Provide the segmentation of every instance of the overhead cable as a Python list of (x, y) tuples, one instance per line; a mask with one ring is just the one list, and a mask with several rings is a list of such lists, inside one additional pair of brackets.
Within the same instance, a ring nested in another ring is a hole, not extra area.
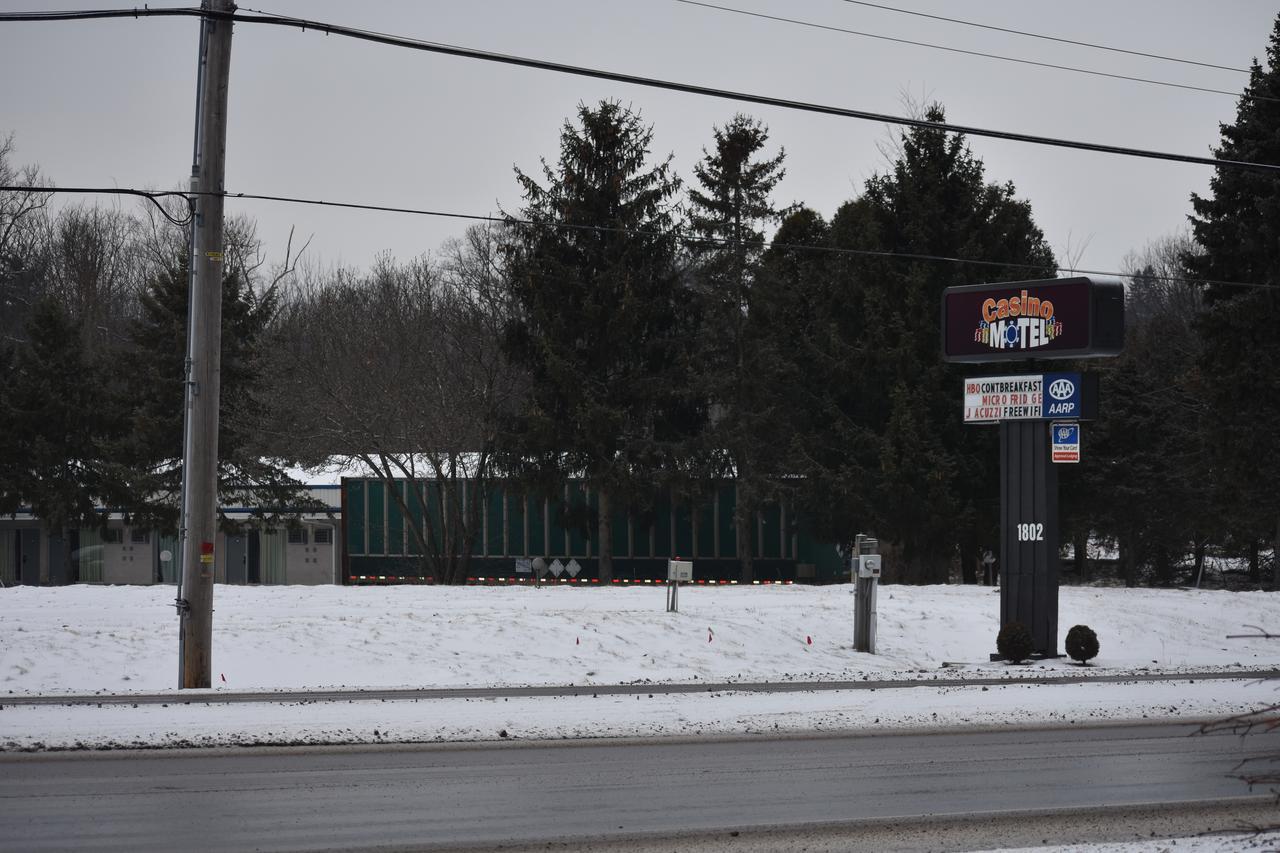
[(1141, 158), (1271, 173), (1280, 173), (1280, 165), (1180, 154), (945, 123), (683, 83), (408, 38), (305, 19), (261, 14), (207, 12), (200, 9), (161, 8), (51, 13), (0, 13), (0, 21), (62, 20), (159, 16), (185, 16), (208, 17), (239, 22), (290, 27), (427, 52), (499, 63), (621, 83), (779, 108), (973, 136)]
[[(1228, 96), (1235, 98), (1242, 97), (1240, 92), (1172, 82), (1026, 59), (871, 33), (836, 26), (740, 9), (697, 0), (675, 0), (683, 4), (816, 29), (944, 51), (970, 56), (1139, 83)], [(1249, 99), (1261, 101), (1280, 101), (1280, 99), (1254, 95), (1244, 95)]]
[[(200, 191), (189, 193), (151, 193), (146, 191), (79, 187), (75, 188), (43, 188), (44, 192), (123, 194), (143, 196), (220, 196), (225, 199), (255, 200), (353, 210), (457, 219), (511, 226), (670, 238), (687, 245), (737, 246), (742, 242), (725, 238), (701, 237), (680, 233), (597, 225), (556, 222), (542, 222), (505, 215), (474, 214), (426, 209), (252, 193)], [(892, 260), (921, 261), (1044, 272), (1046, 267), (1040, 265), (924, 254), (794, 243), (768, 242), (767, 249), (797, 251)], [(1144, 278), (1196, 286), (1211, 285), (1229, 287), (1270, 289), (1276, 285), (1161, 275), (1151, 275)], [(1135, 274), (1073, 267), (1057, 267), (1052, 271), (1072, 275), (1092, 275), (1131, 279)], [(29, 186), (0, 186), (0, 191), (31, 191)]]
[[(131, 196), (142, 198), (153, 204), (168, 221), (179, 227), (185, 227), (191, 224), (194, 213), (193, 201), (189, 193), (174, 191), (151, 191), (127, 188), (56, 187), (52, 186), (10, 185), (0, 187), (0, 191), (13, 192), (25, 192), (33, 194), (93, 194)], [(188, 215), (184, 217), (175, 217), (161, 204), (160, 199), (171, 197), (181, 199), (188, 208)]]
[(1082, 41), (953, 18), (885, 5), (864, 0), (843, 0), (851, 4), (951, 23), (1065, 44), (1165, 61), (1221, 70), (1249, 74), (1250, 70), (1206, 62)]

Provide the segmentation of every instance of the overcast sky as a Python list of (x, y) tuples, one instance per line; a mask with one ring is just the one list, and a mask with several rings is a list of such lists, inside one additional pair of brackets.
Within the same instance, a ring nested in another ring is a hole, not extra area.
[[(787, 153), (787, 174), (775, 195), (780, 203), (803, 202), (829, 217), (887, 163), (877, 147), (891, 132), (882, 124), (749, 105), (370, 44), (309, 31), (237, 23), (232, 48), (226, 188), (235, 191), (482, 214), (521, 206), (512, 166), (531, 171), (557, 155), (559, 128), (579, 103), (615, 98), (635, 107), (654, 128), (654, 157), (673, 155), (677, 172), (688, 181), (713, 128), (741, 110), (762, 119)], [(266, 10), (435, 41), (651, 77), (878, 112), (904, 114), (903, 98), (937, 100), (957, 124), (1205, 156), (1218, 141), (1218, 124), (1235, 118), (1236, 98), (991, 60), (763, 19), (666, 0), (367, 0), (262, 0)], [(61, 23), (0, 23), (0, 134), (14, 133), (17, 163), (36, 163), (56, 185), (178, 188), (190, 173), (198, 20), (153, 18)], [(1117, 270), (1128, 252), (1185, 226), (1191, 191), (1205, 192), (1211, 168), (972, 138), (990, 180), (1014, 182), (1060, 259), (1080, 254), (1079, 267)], [(1263, 0), (982, 0), (883, 0), (886, 5), (1240, 68), (1264, 52), (1278, 6)], [(1127, 56), (935, 21), (833, 0), (708, 0), (723, 6), (971, 50), (1238, 92), (1248, 79), (1245, 74)], [(313, 241), (310, 255), (319, 262), (365, 266), (382, 250), (403, 258), (433, 250), (466, 227), (461, 221), (394, 214), (345, 212), (259, 201), (228, 201), (228, 212), (253, 216), (270, 253), (280, 254), (291, 226)], [(114, 8), (130, 4), (92, 0), (5, 0), (4, 9)]]

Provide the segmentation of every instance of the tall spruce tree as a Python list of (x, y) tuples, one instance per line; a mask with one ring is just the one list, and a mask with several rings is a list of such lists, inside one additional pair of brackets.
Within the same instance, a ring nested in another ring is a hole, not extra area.
[[(826, 535), (848, 537), (850, 523), (866, 524), (897, 549), (898, 579), (920, 582), (945, 582), (958, 549), (962, 565), (973, 566), (980, 546), (992, 542), (998, 510), (998, 479), (989, 474), (996, 454), (995, 430), (963, 426), (956, 410), (961, 378), (972, 371), (942, 364), (939, 339), (941, 292), (949, 286), (990, 281), (1053, 277), (1055, 260), (1025, 201), (1016, 198), (1013, 185), (986, 182), (984, 164), (970, 153), (964, 137), (927, 126), (905, 131), (891, 172), (868, 179), (862, 196), (840, 208), (831, 225), (835, 247), (889, 253), (1009, 262), (1009, 268), (844, 254), (832, 263), (832, 287), (841, 295), (832, 322), (847, 351), (844, 388), (831, 390), (833, 414), (848, 422), (842, 429), (857, 438), (863, 463), (848, 471), (837, 484), (841, 491), (812, 503), (826, 506)], [(829, 472), (848, 468), (851, 460), (833, 445), (820, 457)], [(936, 104), (925, 113), (927, 121), (943, 123), (944, 110)], [(870, 502), (871, 517), (854, 517), (853, 511)], [(876, 439), (872, 455), (868, 433)]]
[(670, 159), (648, 166), (652, 132), (637, 113), (611, 100), (592, 107), (579, 105), (576, 122), (564, 123), (556, 165), (542, 164), (542, 183), (516, 168), (525, 201), (521, 216), (533, 225), (512, 224), (519, 236), (511, 250), (509, 276), (517, 312), (504, 341), (510, 358), (530, 371), (530, 399), (507, 432), (508, 464), (521, 469), (528, 480), (546, 487), (570, 476), (582, 476), (598, 499), (594, 544), (602, 582), (612, 580), (611, 499), (631, 502), (656, 490), (664, 476), (680, 469), (679, 454), (687, 420), (697, 417), (697, 403), (688, 399), (685, 323), (688, 315), (675, 270), (676, 234), (673, 205), (679, 182), (670, 171)]
[(702, 241), (693, 241), (691, 251), (703, 325), (699, 340), (701, 391), (716, 407), (707, 442), (723, 463), (720, 468), (736, 481), (735, 529), (743, 583), (754, 581), (751, 531), (762, 503), (773, 495), (778, 473), (764, 464), (777, 439), (766, 377), (774, 365), (773, 354), (750, 321), (754, 287), (765, 242), (764, 227), (780, 217), (770, 195), (783, 176), (784, 150), (770, 157), (761, 156), (768, 139), (768, 129), (759, 121), (738, 113), (723, 128), (714, 128), (714, 146), (694, 168), (698, 186), (689, 190), (689, 231)]
[(62, 536), (72, 527), (96, 527), (105, 523), (100, 508), (120, 505), (123, 495), (119, 485), (119, 472), (108, 449), (116, 426), (105, 386), (103, 370), (86, 356), (79, 323), (57, 300), (44, 296), (34, 305), (26, 327), (26, 340), (11, 358), (12, 371), (6, 375), (6, 389), (0, 396), (0, 421), (5, 424), (6, 437), (0, 443), (7, 472), (0, 509), (11, 512), (19, 506), (28, 506), (50, 531)]
[(1185, 581), (1177, 574), (1184, 557), (1203, 536), (1212, 517), (1211, 472), (1203, 430), (1203, 410), (1197, 360), (1200, 348), (1194, 326), (1198, 314), (1197, 301), (1182, 291), (1185, 285), (1163, 280), (1149, 263), (1132, 277), (1127, 298), (1125, 351), (1118, 357), (1092, 366), (1100, 375), (1105, 398), (1098, 420), (1088, 425), (1088, 451), (1077, 474), (1064, 488), (1063, 507), (1078, 547), (1086, 543), (1090, 532), (1114, 540), (1119, 546), (1122, 578), (1128, 587), (1137, 585), (1145, 576), (1160, 586)]
[[(1280, 176), (1224, 166), (1216, 168), (1207, 197), (1193, 194), (1191, 223), (1200, 251), (1185, 257), (1190, 273), (1203, 279), (1254, 283), (1259, 287), (1207, 286), (1205, 293), (1207, 310), (1200, 324), (1203, 352), (1201, 363), (1209, 407), (1218, 420), (1213, 424), (1216, 484), (1228, 522), (1228, 533), (1254, 555), (1260, 540), (1272, 539), (1276, 554), (1280, 552), (1280, 447), (1275, 425), (1280, 424), (1280, 251)], [(1235, 123), (1221, 126), (1221, 144), (1214, 150), (1217, 159), (1280, 164), (1280, 21), (1278, 17), (1267, 48), (1267, 67), (1252, 63), (1250, 80), (1238, 104)], [(1273, 581), (1280, 587), (1280, 567), (1273, 569)]]
[[(187, 261), (184, 257), (152, 279), (141, 297), (141, 314), (130, 330), (131, 348), (123, 355), (124, 396), (128, 406), (128, 431), (117, 450), (128, 471), (131, 507), (135, 524), (166, 530), (176, 530), (182, 470), (184, 418), (184, 368), (187, 349), (188, 291)], [(278, 303), (274, 289), (258, 295), (243, 275), (231, 273), (223, 280), (218, 469), (220, 503), (234, 494), (236, 502), (257, 507), (261, 515), (271, 519), (285, 509), (305, 504), (294, 484), (271, 459), (263, 459), (257, 430), (262, 412), (272, 401), (262, 398), (265, 387), (260, 374), (265, 333)]]
[[(0, 515), (12, 514), (21, 506), (18, 489), (19, 475), (21, 469), (22, 455), (16, 428), (11, 426), (0, 431)], [(8, 418), (12, 410), (9, 398), (11, 394), (15, 355), (13, 347), (6, 340), (0, 339), (0, 377), (5, 377), (4, 381), (0, 381), (0, 416)]]
[(788, 514), (793, 524), (825, 541), (841, 541), (852, 532), (849, 524), (870, 518), (870, 495), (866, 473), (876, 463), (879, 444), (871, 430), (848, 415), (860, 406), (857, 392), (850, 382), (850, 369), (858, 361), (857, 336), (851, 330), (858, 316), (847, 308), (848, 293), (838, 288), (831, 272), (831, 228), (816, 211), (801, 207), (786, 213), (765, 254), (753, 289), (750, 319), (752, 344), (767, 354), (768, 364), (759, 376), (765, 409), (759, 417), (768, 422), (767, 443), (760, 448), (759, 468), (779, 473), (773, 484), (776, 495), (796, 511)]

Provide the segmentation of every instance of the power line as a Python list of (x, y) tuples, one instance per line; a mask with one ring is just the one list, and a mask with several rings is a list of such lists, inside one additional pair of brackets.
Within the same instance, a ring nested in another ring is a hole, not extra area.
[[(1172, 88), (1237, 97), (1243, 97), (1239, 92), (1172, 82), (1019, 58), (959, 48), (933, 43), (877, 34), (830, 25), (745, 10), (697, 0), (676, 0), (677, 3), (816, 29), (944, 51), (965, 55), (1057, 70)], [(1253, 100), (1264, 101), (1280, 101), (1280, 99), (1262, 96), (1242, 95)]]
[(240, 22), (292, 27), (421, 51), (511, 65), (627, 84), (780, 108), (901, 126), (1116, 155), (1272, 173), (1280, 172), (1280, 165), (1186, 155), (945, 123), (799, 101), (651, 78), (396, 36), (311, 20), (270, 15), (237, 13), (225, 14), (178, 8), (144, 9), (46, 13), (0, 13), (0, 21), (35, 21), (162, 16), (211, 16)]
[[(472, 214), (431, 210), (246, 193), (226, 192), (226, 198), (259, 200), (306, 205), (462, 219), (508, 225), (655, 237), (670, 236), (683, 243), (734, 246), (742, 242), (725, 238), (699, 237), (678, 233), (673, 235), (651, 230), (557, 222), (546, 223), (515, 217)], [(771, 243), (767, 247), (791, 251), (806, 251), (832, 254), (900, 260), (927, 261), (1043, 272), (1043, 265), (960, 258), (918, 253), (909, 253), (792, 243)], [(1198, 285), (1218, 285), (1232, 287), (1271, 288), (1268, 284), (1195, 279), (1176, 276), (1152, 275), (1147, 278), (1175, 283)], [(1055, 267), (1053, 272), (1121, 278), (1133, 278), (1133, 274), (1089, 269)]]
[(1250, 70), (1199, 61), (1088, 42), (975, 22), (889, 6), (863, 0), (843, 0), (851, 4), (951, 23), (1038, 39), (1153, 59), (1248, 74)]
[[(139, 190), (76, 187), (72, 188), (45, 188), (40, 191), (53, 193), (124, 194), (143, 196), (182, 196), (190, 203), (190, 196), (221, 196), (227, 199), (253, 200), (364, 211), (458, 219), (504, 225), (655, 237), (669, 237), (687, 245), (735, 246), (741, 242), (725, 238), (697, 237), (685, 234), (608, 226), (555, 222), (545, 223), (516, 217), (474, 214), (426, 209), (263, 194), (233, 192), (157, 193)], [(807, 244), (770, 242), (768, 248), (789, 251), (799, 251), (894, 260), (921, 261), (1024, 270), (1041, 273), (1046, 269), (1040, 265), (953, 257), (937, 255), (861, 249)], [(1259, 283), (1190, 278), (1165, 275), (1143, 276), (1160, 281), (1198, 286), (1210, 285), (1228, 287), (1271, 289), (1276, 285)], [(1134, 279), (1136, 274), (1092, 269), (1055, 267), (1053, 272), (1077, 275), (1092, 275)], [(0, 191), (27, 191), (32, 188), (20, 186), (0, 186)]]
[[(131, 196), (145, 199), (155, 206), (168, 221), (180, 228), (190, 226), (193, 214), (193, 203), (188, 193), (173, 191), (163, 191), (159, 192), (125, 188), (52, 187), (46, 186), (14, 185), (0, 187), (0, 191), (23, 192), (34, 194), (93, 194)], [(170, 197), (181, 198), (188, 209), (188, 216), (180, 218), (173, 216), (158, 200)]]

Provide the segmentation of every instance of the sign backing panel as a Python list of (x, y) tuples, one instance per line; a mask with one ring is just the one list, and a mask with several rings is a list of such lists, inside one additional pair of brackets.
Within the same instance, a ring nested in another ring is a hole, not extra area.
[(1006, 376), (973, 377), (964, 380), (964, 423), (991, 424), (1007, 420), (1091, 419), (1096, 417), (1097, 375), (1060, 372)]
[(949, 287), (942, 294), (942, 348), (944, 361), (969, 362), (1097, 357), (1118, 355), (1123, 345), (1124, 319), (1124, 291), (1121, 282), (1085, 277)]

